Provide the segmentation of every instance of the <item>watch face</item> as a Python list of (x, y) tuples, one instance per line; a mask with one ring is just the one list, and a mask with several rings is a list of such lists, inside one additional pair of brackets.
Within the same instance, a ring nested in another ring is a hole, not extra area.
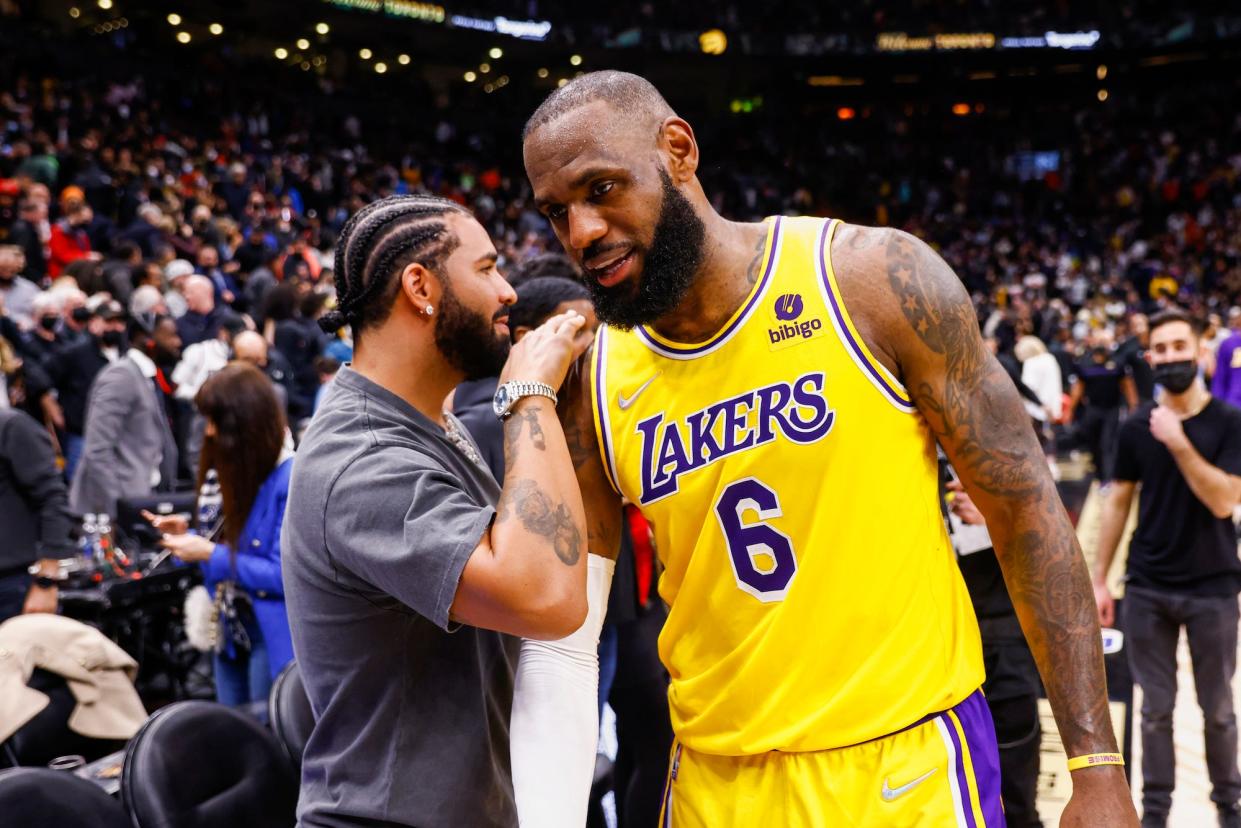
[(502, 416), (506, 412), (509, 405), (509, 390), (506, 384), (498, 387), (493, 399), (493, 411), (498, 416)]

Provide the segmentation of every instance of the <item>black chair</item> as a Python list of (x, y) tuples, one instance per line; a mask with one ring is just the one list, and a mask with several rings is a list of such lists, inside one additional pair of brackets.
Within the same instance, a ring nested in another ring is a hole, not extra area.
[(283, 747), (295, 771), (300, 772), (302, 756), (308, 739), (314, 726), (313, 714), (297, 663), (293, 661), (286, 666), (274, 682), (268, 701), (268, 719), (271, 730)]
[(124, 740), (95, 739), (78, 733), (70, 729), (68, 722), (78, 703), (62, 676), (35, 667), (27, 685), (49, 696), (49, 704), (33, 718), (12, 734), (0, 750), (0, 766), (22, 766), (45, 767), (53, 758), (69, 755), (81, 755), (89, 762), (120, 750), (125, 744)]
[(154, 714), (127, 746), (121, 783), (121, 798), (135, 828), (277, 828), (294, 825), (298, 788), (283, 750), (271, 734), (245, 714), (213, 702), (187, 701), (173, 704)]
[(131, 828), (123, 807), (95, 784), (65, 771), (56, 771), (45, 768), (14, 768), (0, 772), (0, 820), (6, 825), (36, 828)]

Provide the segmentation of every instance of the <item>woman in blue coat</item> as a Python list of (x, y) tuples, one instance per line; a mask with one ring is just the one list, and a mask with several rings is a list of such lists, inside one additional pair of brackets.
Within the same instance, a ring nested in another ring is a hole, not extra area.
[[(221, 621), (215, 660), (216, 696), (221, 703), (236, 705), (267, 698), (273, 679), (293, 656), (281, 575), (279, 539), (286, 505), (292, 457), (284, 457), (285, 419), (270, 379), (250, 364), (232, 363), (206, 381), (194, 401), (206, 421), (199, 470), (199, 525), (193, 534), (165, 519), (155, 519), (156, 527), (164, 531), (181, 529), (183, 534), (165, 535), (162, 543), (180, 560), (201, 565), (208, 594), (219, 601), (219, 596), (231, 591), (234, 613)], [(218, 524), (212, 527), (215, 497), (211, 477), (218, 479)]]

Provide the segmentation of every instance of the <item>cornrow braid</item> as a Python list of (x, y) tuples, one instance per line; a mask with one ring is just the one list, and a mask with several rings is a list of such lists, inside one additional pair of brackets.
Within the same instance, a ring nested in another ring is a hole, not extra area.
[(454, 201), (427, 195), (389, 196), (365, 206), (346, 222), (337, 243), (334, 264), (334, 276), (337, 293), (337, 309), (321, 316), (320, 327), (331, 333), (349, 324), (356, 340), (365, 328), (382, 323), (389, 315), (400, 284), (394, 276), (414, 261), (432, 270), (438, 269), (455, 248), (458, 241), (443, 221), (449, 213), (471, 216), (470, 212)]

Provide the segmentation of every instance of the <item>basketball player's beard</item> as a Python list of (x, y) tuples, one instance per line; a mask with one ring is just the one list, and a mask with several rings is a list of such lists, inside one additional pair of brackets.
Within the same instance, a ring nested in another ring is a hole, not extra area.
[(693, 283), (694, 277), (702, 262), (706, 227), (687, 199), (676, 189), (667, 173), (659, 169), (662, 185), (662, 205), (652, 240), (642, 259), (642, 269), (637, 284), (626, 283), (606, 288), (590, 277), (586, 281), (599, 320), (612, 326), (626, 330), (656, 321), (677, 307)]
[[(434, 331), (435, 344), (448, 363), (464, 374), (466, 380), (475, 380), (498, 375), (503, 367), (512, 347), (508, 336), (498, 335), (493, 327), (495, 319), (472, 311), (459, 301), (446, 279), (443, 284), (440, 316), (436, 319)], [(498, 315), (507, 315), (507, 308), (502, 308)]]

